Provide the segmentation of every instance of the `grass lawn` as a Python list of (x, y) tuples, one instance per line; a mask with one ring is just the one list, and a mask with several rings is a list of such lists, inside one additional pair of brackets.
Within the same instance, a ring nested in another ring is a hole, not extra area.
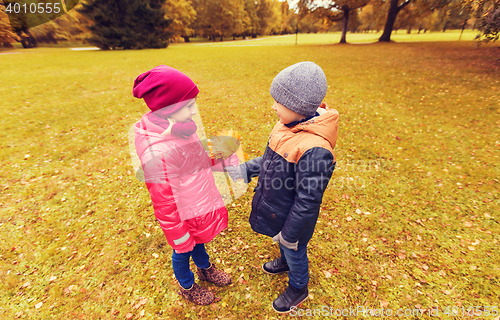
[[(340, 129), (336, 152), (338, 164), (324, 198), (315, 234), (309, 244), (310, 276), (310, 297), (302, 308), (355, 309), (359, 306), (396, 310), (438, 310), (440, 318), (447, 318), (455, 305), (459, 319), (470, 306), (499, 306), (500, 284), (499, 221), (500, 49), (488, 45), (475, 49), (470, 41), (358, 45), (202, 46), (194, 44), (175, 45), (163, 50), (121, 51), (73, 51), (62, 48), (41, 48), (2, 56), (0, 63), (0, 124), (0, 318), (43, 319), (207, 319), (281, 319), (271, 308), (271, 302), (286, 288), (287, 275), (268, 276), (259, 269), (263, 263), (277, 256), (279, 250), (270, 238), (253, 233), (248, 224), (251, 190), (229, 206), (230, 226), (207, 247), (213, 261), (232, 275), (233, 284), (226, 288), (210, 287), (222, 300), (208, 307), (196, 306), (178, 296), (171, 264), (172, 251), (155, 221), (149, 195), (143, 183), (134, 178), (128, 150), (127, 129), (148, 110), (143, 101), (132, 97), (132, 83), (137, 75), (162, 63), (182, 70), (197, 83), (201, 92), (198, 102), (206, 133), (213, 134), (224, 128), (239, 130), (244, 150), (252, 158), (262, 155), (270, 132), (277, 119), (268, 90), (274, 76), (285, 67), (303, 60), (315, 61), (326, 71), (329, 87), (325, 102), (340, 112)], [(476, 318), (486, 318), (478, 311), (491, 312), (492, 308), (478, 308)]]
[[(274, 45), (292, 45), (297, 41), (298, 45), (325, 44), (336, 44), (340, 42), (341, 36), (341, 32), (334, 32), (332, 33), (302, 34), (300, 32), (297, 37), (295, 34), (275, 36), (267, 36), (259, 37), (254, 39), (250, 38), (245, 40), (237, 39), (234, 41), (230, 38), (224, 38), (225, 42), (215, 41), (210, 41), (198, 42), (198, 45), (229, 46), (251, 46)], [(407, 34), (405, 29), (397, 32), (393, 32), (390, 39), (395, 42), (423, 42), (446, 41), (458, 41), (460, 37), (460, 30), (449, 30), (445, 32), (425, 32), (418, 33), (414, 30), (411, 34)], [(347, 33), (346, 38), (348, 43), (355, 44), (365, 44), (377, 42), (383, 32), (371, 32), (369, 33)], [(472, 41), (479, 32), (475, 30), (465, 30), (460, 40), (467, 41)], [(197, 38), (195, 41), (201, 39)]]

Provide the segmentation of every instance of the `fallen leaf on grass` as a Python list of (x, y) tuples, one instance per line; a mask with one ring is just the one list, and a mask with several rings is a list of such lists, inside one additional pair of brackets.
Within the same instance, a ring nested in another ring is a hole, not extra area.
[(77, 286), (75, 285), (71, 285), (63, 290), (65, 292), (63, 293), (67, 295), (69, 294), (77, 289)]
[(131, 319), (133, 316), (133, 314), (131, 313), (127, 313), (126, 315), (126, 319)]
[(141, 310), (140, 314), (139, 314), (141, 317), (144, 316), (145, 312), (145, 310)]
[(467, 227), (472, 227), (473, 226), (472, 222), (468, 221), (463, 224)]
[(388, 304), (389, 304), (388, 302), (384, 300), (380, 300), (380, 306), (383, 308), (387, 308)]
[(40, 302), (36, 304), (35, 307), (37, 309), (41, 308), (43, 304), (44, 303)]
[(332, 275), (329, 271), (323, 270), (323, 272), (326, 278), (330, 278)]
[(21, 317), (24, 313), (23, 311), (18, 311), (20, 312), (15, 313), (15, 318), (17, 318)]
[(51, 275), (49, 279), (49, 282), (51, 282), (57, 279), (57, 277), (52, 275)]
[(402, 253), (398, 253), (397, 255), (399, 259), (404, 260), (406, 257), (406, 255)]

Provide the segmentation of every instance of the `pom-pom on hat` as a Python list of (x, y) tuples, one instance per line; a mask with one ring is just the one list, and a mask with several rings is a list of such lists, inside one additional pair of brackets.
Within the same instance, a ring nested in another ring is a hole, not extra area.
[(138, 76), (134, 81), (133, 94), (135, 98), (143, 98), (148, 107), (153, 112), (164, 108), (170, 114), (174, 113), (185, 106), (180, 102), (195, 98), (200, 91), (191, 79), (183, 73), (169, 66), (160, 65)]
[(274, 100), (289, 109), (300, 114), (307, 116), (313, 116), (325, 97), (327, 90), (327, 84), (326, 77), (322, 69), (316, 63), (305, 61), (290, 66), (281, 71), (274, 79), (271, 85), (270, 93)]

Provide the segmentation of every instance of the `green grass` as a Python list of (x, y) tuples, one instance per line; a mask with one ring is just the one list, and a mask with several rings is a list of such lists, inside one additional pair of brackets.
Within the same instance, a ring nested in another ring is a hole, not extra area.
[(286, 287), (287, 275), (271, 276), (261, 273), (260, 266), (280, 252), (269, 238), (252, 233), (248, 223), (252, 192), (248, 192), (229, 207), (230, 227), (207, 246), (213, 261), (232, 275), (234, 284), (227, 288), (210, 287), (222, 300), (208, 307), (195, 306), (176, 295), (176, 284), (171, 267), (171, 250), (155, 220), (147, 188), (133, 177), (126, 131), (147, 109), (142, 101), (132, 97), (132, 82), (138, 74), (163, 63), (184, 71), (200, 86), (198, 103), (206, 132), (212, 135), (223, 128), (239, 130), (244, 149), (252, 158), (262, 155), (269, 134), (277, 118), (271, 109), (270, 82), (280, 70), (298, 61), (309, 60), (318, 63), (326, 72), (329, 88), (325, 101), (341, 113), (340, 128), (336, 152), (338, 165), (324, 199), (316, 231), (309, 245), (311, 299), (305, 302), (303, 308), (346, 308), (360, 306), (396, 309), (439, 307), (441, 318), (446, 307), (498, 305), (500, 291), (499, 216), (500, 95), (498, 49), (490, 46), (474, 48), (471, 41), (354, 45), (294, 45), (224, 48), (192, 44), (174, 45), (164, 50), (120, 51), (74, 51), (58, 48), (42, 48), (4, 56), (0, 62), (1, 141), (0, 150), (0, 319), (124, 319), (129, 312), (133, 318), (158, 319), (194, 318), (201, 319), (280, 318), (269, 305)]
[[(288, 45), (295, 44), (297, 39), (297, 44), (303, 45), (320, 44), (336, 44), (340, 42), (341, 36), (340, 32), (332, 33), (302, 34), (297, 35), (293, 34), (280, 36), (265, 36), (254, 39), (250, 38), (245, 40), (237, 39), (233, 42), (232, 38), (228, 38), (223, 42), (218, 41), (214, 42), (207, 41), (197, 44), (202, 45), (229, 46), (250, 46), (273, 45)], [(395, 42), (422, 42), (445, 41), (458, 41), (460, 37), (460, 30), (451, 30), (444, 32), (421, 32), (420, 34), (413, 30), (411, 34), (407, 34), (405, 29), (392, 33), (391, 40)], [(354, 44), (367, 43), (372, 43), (377, 42), (383, 32), (371, 32), (369, 33), (347, 33), (346, 37), (348, 43)], [(465, 30), (461, 38), (464, 41), (472, 41), (479, 32), (473, 30)]]

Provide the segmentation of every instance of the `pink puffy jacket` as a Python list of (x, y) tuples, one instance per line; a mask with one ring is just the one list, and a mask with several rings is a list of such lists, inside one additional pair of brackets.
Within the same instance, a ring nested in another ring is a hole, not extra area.
[(196, 244), (209, 242), (219, 233), (227, 227), (228, 221), (228, 214), (221, 196), (215, 184), (212, 172), (212, 161), (206, 153), (196, 133), (186, 138), (172, 135), (160, 135), (165, 130), (154, 123), (150, 122), (146, 114), (135, 125), (135, 146), (144, 171), (146, 185), (150, 193), (155, 215), (164, 233), (169, 244), (179, 253), (191, 251)]

